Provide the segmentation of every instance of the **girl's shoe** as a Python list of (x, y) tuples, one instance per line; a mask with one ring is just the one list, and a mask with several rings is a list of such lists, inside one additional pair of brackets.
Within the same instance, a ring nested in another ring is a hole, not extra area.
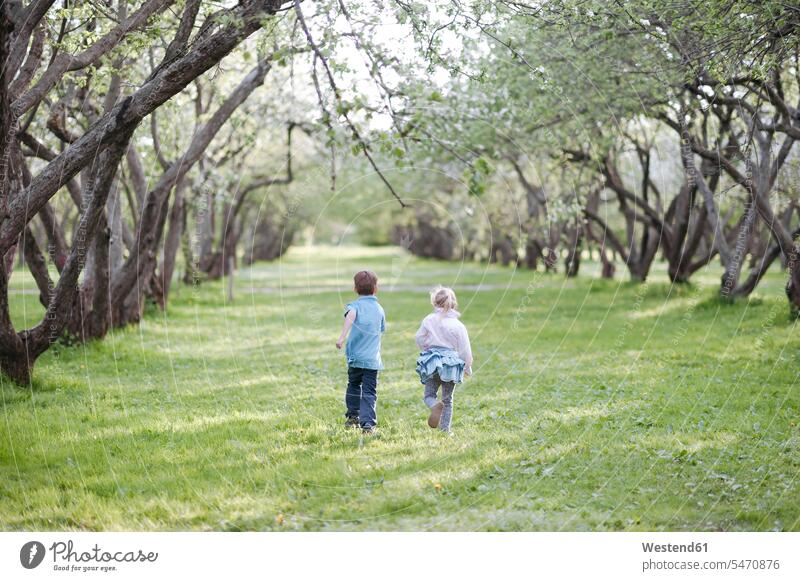
[(444, 405), (443, 401), (439, 401), (431, 407), (431, 411), (428, 419), (428, 423), (429, 427), (433, 428), (437, 428), (439, 426)]
[(356, 428), (360, 427), (359, 421), (358, 417), (348, 417), (345, 422), (345, 427), (352, 428)]

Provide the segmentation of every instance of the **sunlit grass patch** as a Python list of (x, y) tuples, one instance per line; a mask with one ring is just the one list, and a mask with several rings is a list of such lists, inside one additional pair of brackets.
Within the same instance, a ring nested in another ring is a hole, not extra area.
[[(173, 530), (741, 530), (797, 529), (800, 525), (797, 364), (799, 340), (782, 295), (781, 273), (769, 273), (757, 299), (729, 304), (714, 299), (717, 270), (701, 271), (694, 285), (671, 286), (658, 268), (648, 286), (598, 279), (593, 263), (576, 280), (492, 265), (448, 263), (410, 258), (397, 248), (294, 248), (282, 261), (245, 268), (237, 276), (233, 302), (226, 301), (223, 281), (192, 288), (176, 284), (166, 313), (150, 308), (141, 326), (114, 330), (104, 342), (54, 347), (37, 362), (33, 390), (1, 385), (0, 524), (4, 529)], [(343, 427), (344, 360), (334, 345), (356, 268), (372, 268), (388, 283), (379, 294), (390, 324), (382, 347), (386, 367), (379, 380), (379, 435), (369, 438)], [(476, 356), (475, 376), (456, 390), (452, 439), (427, 428), (421, 384), (414, 373), (414, 331), (429, 308), (427, 289), (437, 283), (455, 285)], [(11, 308), (16, 323), (41, 312), (29, 281), (15, 272)]]

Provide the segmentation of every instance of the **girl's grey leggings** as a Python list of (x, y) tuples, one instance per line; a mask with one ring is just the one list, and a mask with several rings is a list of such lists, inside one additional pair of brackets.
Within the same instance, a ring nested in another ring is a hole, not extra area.
[(452, 410), (453, 394), (455, 387), (454, 382), (442, 382), (437, 372), (425, 382), (424, 399), (425, 404), (430, 408), (436, 404), (439, 386), (441, 385), (442, 389), (442, 401), (444, 405), (439, 425), (439, 429), (446, 432), (449, 431), (452, 415)]

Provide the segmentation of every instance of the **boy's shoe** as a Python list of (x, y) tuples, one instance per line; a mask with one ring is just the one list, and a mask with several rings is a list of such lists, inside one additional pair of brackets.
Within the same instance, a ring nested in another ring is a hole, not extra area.
[(367, 426), (362, 428), (362, 433), (365, 435), (373, 435), (377, 433), (377, 426)]
[(360, 426), (358, 417), (347, 417), (345, 423), (345, 427), (352, 428), (356, 428)]
[(437, 428), (439, 426), (444, 405), (443, 401), (439, 401), (431, 407), (431, 411), (428, 419), (428, 423), (429, 427), (433, 428)]

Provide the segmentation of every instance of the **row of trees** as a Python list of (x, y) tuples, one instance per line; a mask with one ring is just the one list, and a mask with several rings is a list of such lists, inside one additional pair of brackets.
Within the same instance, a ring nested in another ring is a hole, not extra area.
[[(272, 259), (286, 250), (305, 212), (337, 187), (338, 174), (369, 170), (384, 199), (397, 199), (391, 235), (411, 251), (444, 258), (465, 257), (520, 264), (577, 274), (583, 249), (598, 255), (605, 276), (613, 276), (617, 258), (635, 280), (645, 280), (659, 254), (667, 261), (671, 279), (681, 283), (717, 256), (725, 268), (720, 291), (730, 298), (753, 291), (769, 265), (780, 259), (788, 272), (787, 294), (794, 308), (800, 307), (793, 144), (800, 134), (800, 80), (796, 27), (799, 13), (785, 3), (732, 1), (675, 3), (653, 0), (608, 5), (602, 1), (562, 0), (537, 6), (504, 1), (432, 3), (258, 0), (213, 4), (192, 0), (0, 1), (0, 295), (0, 370), (19, 383), (28, 383), (35, 360), (65, 334), (81, 340), (102, 338), (110, 328), (138, 322), (147, 299), (165, 308), (179, 263), (190, 284), (232, 273), (238, 260)], [(33, 328), (17, 329), (10, 313), (9, 284), (19, 255), (35, 279), (45, 314)]]
[[(397, 218), (397, 236), (414, 240), (409, 249), (420, 254), (445, 258), (475, 257), (554, 270), (561, 265), (568, 277), (578, 272), (582, 250), (593, 252), (602, 263), (602, 276), (614, 276), (615, 262), (624, 264), (632, 280), (645, 281), (659, 256), (666, 262), (670, 279), (679, 284), (716, 258), (724, 268), (719, 293), (729, 299), (750, 295), (769, 267), (779, 260), (787, 274), (786, 294), (793, 312), (800, 310), (800, 270), (797, 266), (798, 206), (798, 158), (793, 145), (800, 131), (800, 60), (798, 56), (799, 10), (782, 2), (668, 2), (648, 1), (619, 3), (560, 1), (534, 8), (520, 3), (500, 3), (480, 18), (464, 11), (455, 14), (483, 33), (479, 41), (465, 39), (463, 71), (445, 91), (418, 89), (421, 107), (405, 114), (427, 152), (419, 160), (436, 160), (449, 187), (440, 187), (434, 201)], [(485, 219), (475, 220), (467, 210), (478, 206)]]
[[(353, 105), (356, 97), (336, 86), (348, 71), (329, 62), (338, 41), (360, 42), (362, 32), (374, 24), (359, 19), (347, 35), (329, 36), (327, 30), (348, 11), (342, 2), (319, 2), (305, 6), (296, 0), (245, 0), (220, 4), (189, 0), (108, 0), (101, 2), (34, 0), (0, 2), (0, 254), (0, 369), (17, 383), (28, 383), (35, 360), (65, 334), (79, 341), (103, 338), (110, 328), (139, 322), (147, 299), (165, 307), (178, 262), (183, 264), (185, 282), (195, 283), (232, 273), (243, 241), (246, 261), (276, 258), (290, 245), (301, 208), (286, 195), (285, 187), (294, 181), (297, 168), (342, 137), (333, 125), (343, 121), (350, 137), (370, 157)], [(44, 309), (43, 318), (32, 328), (17, 329), (11, 315), (8, 289), (18, 255), (34, 277)], [(360, 53), (372, 58), (373, 48), (361, 44)], [(306, 90), (313, 77), (316, 95)], [(302, 154), (293, 155), (299, 141)]]
[[(442, 69), (444, 62), (423, 53), (437, 45), (436, 35), (456, 25), (439, 7), (390, 0), (366, 4), (332, 0), (244, 0), (216, 3), (193, 0), (0, 0), (0, 257), (0, 371), (21, 385), (29, 382), (34, 363), (53, 343), (65, 337), (77, 342), (103, 338), (111, 328), (138, 323), (148, 300), (166, 309), (171, 285), (178, 277), (190, 285), (232, 274), (238, 261), (271, 260), (283, 254), (299, 228), (336, 188), (337, 176), (357, 155), (381, 183), (384, 194), (405, 206), (385, 172), (386, 140), (373, 140), (378, 126), (390, 126), (392, 135), (404, 139), (399, 112), (409, 109), (414, 96), (400, 89), (406, 79), (421, 78), (426, 67)], [(8, 295), (16, 263), (25, 265), (35, 281), (45, 314), (31, 329), (16, 328)], [(422, 49), (395, 55), (398, 43)]]
[[(0, 368), (15, 381), (27, 383), (35, 359), (66, 333), (82, 340), (104, 337), (109, 328), (139, 321), (146, 295), (164, 305), (187, 217), (185, 193), (192, 178), (202, 183), (213, 167), (241, 164), (249, 143), (229, 139), (224, 147), (211, 148), (211, 144), (255, 90), (261, 86), (277, 61), (294, 51), (291, 37), (274, 49), (263, 41), (275, 39), (285, 1), (242, 1), (234, 6), (211, 9), (199, 1), (148, 0), (137, 5), (122, 0), (104, 3), (33, 0), (26, 5), (16, 2), (0, 3), (0, 61), (4, 64), (0, 81), (0, 153), (0, 253), (5, 259), (0, 278)], [(34, 278), (46, 313), (32, 329), (16, 330), (11, 319), (8, 299), (15, 254), (19, 250)], [(209, 85), (206, 74), (257, 31), (269, 26), (274, 30), (253, 47), (259, 55), (251, 68), (237, 83)], [(222, 228), (219, 247), (213, 248), (215, 211), (201, 209), (199, 256), (189, 262), (212, 277), (221, 273), (228, 240), (239, 233), (236, 227)], [(194, 88), (195, 124), (184, 143), (178, 116), (166, 121), (155, 113), (175, 109), (174, 97), (188, 95)], [(224, 208), (222, 224), (233, 224), (249, 190), (292, 179), (290, 165), (285, 177), (254, 177)]]

